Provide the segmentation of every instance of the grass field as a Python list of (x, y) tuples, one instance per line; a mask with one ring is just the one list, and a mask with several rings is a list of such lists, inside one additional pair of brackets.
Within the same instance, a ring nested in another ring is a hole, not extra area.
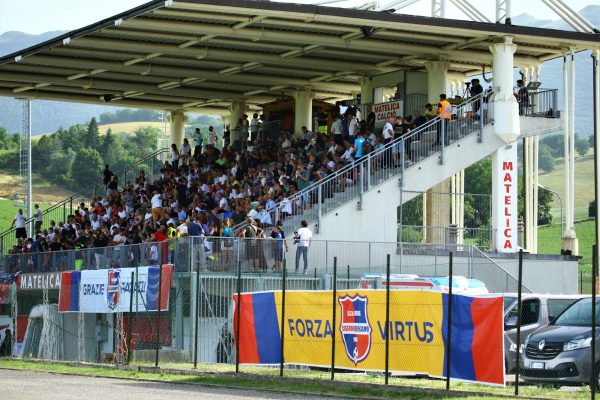
[[(575, 227), (579, 243), (580, 255), (583, 257), (580, 264), (591, 264), (592, 245), (595, 243), (595, 236), (594, 232), (595, 228), (595, 220), (583, 220), (585, 221), (576, 222)], [(554, 224), (550, 226), (539, 227), (538, 232), (538, 252), (542, 254), (560, 254), (560, 244), (561, 232), (559, 224)]]
[[(576, 157), (575, 162), (575, 220), (587, 219), (588, 215), (588, 203), (594, 199), (593, 153), (589, 153), (584, 157)], [(539, 183), (559, 193), (563, 201), (563, 207), (565, 206), (564, 169), (564, 162), (562, 158), (556, 160), (556, 167), (552, 172), (539, 174)], [(560, 216), (560, 201), (555, 197), (552, 204), (553, 209), (552, 212), (554, 220), (558, 223)]]
[[(233, 373), (233, 365), (200, 364), (198, 369), (199, 375), (180, 375), (164, 369), (158, 373), (141, 372), (137, 369), (123, 370), (112, 367), (72, 366), (61, 364), (50, 364), (4, 359), (0, 361), (0, 368), (6, 368), (88, 376), (161, 381), (168, 382), (219, 386), (231, 388), (252, 389), (290, 392), (312, 396), (325, 395), (354, 398), (387, 399), (401, 399), (412, 400), (458, 398), (463, 399), (479, 399), (481, 394), (485, 394), (487, 399), (500, 399), (504, 396), (513, 394), (514, 388), (511, 384), (504, 387), (496, 387), (457, 382), (451, 383), (451, 392), (444, 392), (445, 380), (401, 378), (391, 378), (389, 387), (384, 387), (382, 374), (372, 373), (337, 373), (333, 383), (329, 381), (329, 372), (325, 371), (285, 369), (285, 378), (278, 378), (278, 368), (242, 366), (240, 375)], [(537, 398), (559, 399), (590, 399), (590, 390), (585, 386), (571, 390), (559, 390), (548, 387), (530, 385), (521, 387), (520, 394), (523, 399), (533, 395)], [(179, 368), (190, 369), (192, 364), (178, 365), (161, 365), (161, 368)]]

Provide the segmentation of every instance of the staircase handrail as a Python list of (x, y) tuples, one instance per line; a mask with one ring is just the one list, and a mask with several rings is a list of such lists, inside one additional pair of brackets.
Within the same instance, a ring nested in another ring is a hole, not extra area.
[[(291, 203), (317, 190), (321, 186), (334, 180), (354, 169), (371, 161), (368, 157), (362, 157), (364, 158), (357, 162), (350, 163), (319, 181), (312, 183), (305, 188), (295, 193), (286, 199)], [(377, 152), (384, 153), (400, 143), (402, 143), (401, 148), (404, 148), (405, 141), (414, 139), (418, 135), (428, 130), (443, 119), (438, 115), (417, 128), (415, 128), (407, 135), (403, 135), (395, 138)], [(460, 111), (468, 106), (472, 106), (476, 102), (481, 103), (492, 94), (492, 90), (490, 89), (471, 97), (466, 101), (457, 105), (455, 111)], [(245, 221), (233, 226), (234, 232), (239, 232), (248, 223)], [(280, 202), (270, 209), (265, 211), (279, 210), (282, 206)]]
[[(44, 216), (64, 205), (69, 204), (75, 199), (82, 196), (99, 185), (104, 185), (103, 179), (99, 179), (99, 180), (83, 189), (46, 209), (42, 211), (42, 216)], [(115, 175), (119, 175), (125, 173), (146, 162), (147, 161), (157, 157), (162, 154), (169, 151), (168, 147), (157, 150), (134, 163), (120, 169), (113, 173)], [(15, 232), (16, 228), (12, 227), (0, 233), (0, 240), (9, 234)], [(25, 220), (26, 225), (34, 221), (35, 217), (33, 216)], [(0, 248), (0, 254), (4, 250)]]

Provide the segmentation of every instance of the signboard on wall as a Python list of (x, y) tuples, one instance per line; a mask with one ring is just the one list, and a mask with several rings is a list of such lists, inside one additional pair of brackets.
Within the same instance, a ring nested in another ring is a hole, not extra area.
[(389, 117), (393, 117), (402, 116), (403, 108), (404, 101), (400, 100), (393, 101), (375, 104), (372, 107), (375, 114), (375, 130), (380, 131), (383, 127), (387, 121)]
[[(463, 295), (453, 295), (452, 320), (452, 341), (447, 340), (449, 294), (429, 291), (394, 291), (390, 293), (390, 324), (386, 324), (386, 290), (354, 290), (350, 291), (338, 291), (336, 299), (336, 320), (332, 321), (332, 295), (330, 291), (294, 291), (286, 293), (285, 320), (281, 323), (281, 292), (246, 293), (241, 295), (239, 333), (239, 362), (249, 364), (278, 364), (281, 359), (281, 335), (284, 335), (284, 359), (287, 364), (331, 367), (331, 347), (335, 336), (335, 365), (340, 368), (367, 371), (385, 371), (386, 340), (389, 334), (389, 370), (395, 372), (408, 372), (440, 377), (446, 376), (445, 350), (450, 346), (455, 357), (451, 357), (450, 374), (453, 378), (492, 384), (504, 385), (503, 297), (499, 296), (474, 297)], [(234, 314), (234, 332), (237, 332), (237, 316)]]
[(518, 220), (518, 195), (517, 146), (513, 144), (512, 146), (505, 148), (498, 149), (492, 156), (492, 172), (493, 200), (492, 205), (493, 223), (493, 227), (496, 232), (495, 243), (495, 250), (502, 252), (516, 252), (518, 249), (518, 230), (517, 226)]
[(51, 272), (49, 273), (26, 273), (18, 275), (18, 290), (32, 290), (53, 289), (59, 289), (61, 281), (61, 272)]
[[(59, 299), (59, 312), (108, 313), (129, 312), (130, 306), (131, 293), (135, 293), (132, 301), (135, 312), (157, 311), (159, 302), (162, 311), (168, 310), (170, 284), (173, 267), (168, 264), (161, 267), (148, 267), (94, 270), (72, 271), (62, 272)], [(162, 279), (159, 285), (160, 268), (162, 268)], [(132, 283), (132, 272), (135, 280)], [(134, 277), (137, 271), (137, 279)]]

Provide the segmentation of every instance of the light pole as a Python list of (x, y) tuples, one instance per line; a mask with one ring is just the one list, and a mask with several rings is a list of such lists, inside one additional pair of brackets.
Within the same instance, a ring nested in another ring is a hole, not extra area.
[(558, 197), (560, 205), (560, 219), (561, 233), (561, 237), (562, 239), (564, 233), (563, 222), (563, 206), (562, 197), (555, 191), (540, 184), (538, 184), (538, 187), (542, 189), (546, 190), (555, 195)]

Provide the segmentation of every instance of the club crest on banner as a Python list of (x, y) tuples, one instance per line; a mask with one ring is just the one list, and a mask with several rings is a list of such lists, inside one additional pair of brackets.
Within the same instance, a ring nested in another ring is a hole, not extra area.
[(122, 286), (121, 288), (120, 273), (120, 269), (109, 269), (108, 272), (107, 298), (107, 304), (110, 309), (114, 309), (118, 306), (121, 296)]
[(367, 357), (369, 353), (371, 345), (371, 335), (372, 329), (368, 317), (368, 297), (357, 295), (351, 297), (347, 295), (337, 298), (341, 307), (341, 317), (340, 330), (347, 356), (356, 365)]

